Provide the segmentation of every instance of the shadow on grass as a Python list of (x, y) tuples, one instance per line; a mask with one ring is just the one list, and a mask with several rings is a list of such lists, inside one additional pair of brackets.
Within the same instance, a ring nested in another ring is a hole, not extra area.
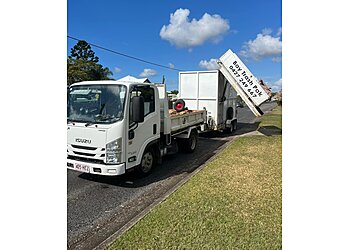
[(279, 128), (275, 126), (263, 126), (258, 129), (259, 132), (267, 136), (280, 135), (282, 135), (282, 129)]

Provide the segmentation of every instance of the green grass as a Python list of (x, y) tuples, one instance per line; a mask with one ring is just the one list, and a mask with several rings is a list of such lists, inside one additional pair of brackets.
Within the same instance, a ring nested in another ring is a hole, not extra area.
[(276, 106), (272, 113), (269, 113), (263, 116), (261, 123), (260, 122), (259, 127), (274, 126), (278, 128), (282, 129), (282, 106)]
[[(109, 249), (282, 249), (282, 178), (281, 174), (282, 136), (259, 136), (243, 137), (237, 139), (200, 172), (163, 202), (154, 209), (131, 229), (125, 233), (111, 245)], [(264, 116), (261, 124), (269, 126), (276, 126), (280, 124), (281, 112), (278, 108), (274, 114)]]

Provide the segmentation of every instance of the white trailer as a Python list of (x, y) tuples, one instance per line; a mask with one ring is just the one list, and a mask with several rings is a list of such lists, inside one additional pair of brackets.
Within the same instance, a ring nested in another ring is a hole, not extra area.
[(188, 109), (193, 110), (203, 109), (207, 111), (208, 115), (207, 126), (206, 130), (224, 130), (232, 132), (237, 128), (237, 120), (236, 101), (237, 93), (221, 72), (218, 70), (213, 70), (209, 71), (197, 71), (179, 72), (179, 98), (184, 100)]

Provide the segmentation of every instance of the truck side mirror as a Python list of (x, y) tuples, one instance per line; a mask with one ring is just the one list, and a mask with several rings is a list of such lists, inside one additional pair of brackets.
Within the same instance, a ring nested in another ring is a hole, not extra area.
[(132, 97), (132, 121), (136, 123), (140, 123), (144, 121), (144, 97), (140, 96), (136, 96)]

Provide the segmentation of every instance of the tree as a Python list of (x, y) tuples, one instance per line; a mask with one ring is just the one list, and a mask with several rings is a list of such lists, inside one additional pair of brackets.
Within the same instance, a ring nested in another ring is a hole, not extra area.
[(99, 59), (92, 50), (90, 45), (85, 41), (83, 40), (79, 40), (76, 45), (72, 48), (71, 49), (71, 54), (69, 57), (69, 58), (74, 59), (81, 59), (85, 61), (91, 61), (96, 63), (100, 60)]
[(99, 59), (92, 50), (90, 45), (85, 41), (79, 41), (71, 50), (71, 54), (67, 60), (67, 82), (68, 86), (76, 82), (84, 81), (99, 80), (110, 80), (113, 73), (109, 69), (108, 67), (104, 67), (100, 64), (98, 64)]
[(180, 92), (178, 90), (173, 90), (169, 92), (172, 94), (178, 95), (177, 94)]

